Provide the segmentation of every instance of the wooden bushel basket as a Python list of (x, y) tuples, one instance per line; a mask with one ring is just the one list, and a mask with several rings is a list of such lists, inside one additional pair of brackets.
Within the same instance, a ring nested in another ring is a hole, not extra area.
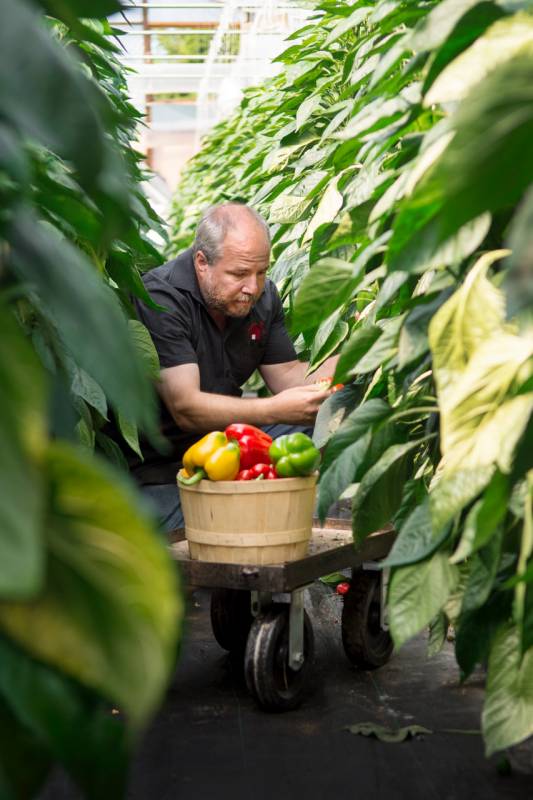
[(185, 534), (188, 541), (191, 559), (222, 563), (265, 565), (282, 563), (301, 558), (306, 555), (311, 534), (317, 476), (313, 475), (308, 477), (244, 482), (238, 481), (226, 481), (212, 482), (204, 479), (194, 486), (184, 486), (178, 483), (185, 522)]

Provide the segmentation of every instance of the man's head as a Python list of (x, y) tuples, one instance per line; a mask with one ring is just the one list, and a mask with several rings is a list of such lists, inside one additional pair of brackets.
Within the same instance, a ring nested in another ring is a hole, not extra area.
[(209, 308), (231, 317), (245, 317), (263, 292), (270, 255), (270, 239), (267, 225), (260, 215), (248, 206), (235, 203), (227, 203), (207, 209), (199, 224), (193, 248), (194, 263), (201, 292)]

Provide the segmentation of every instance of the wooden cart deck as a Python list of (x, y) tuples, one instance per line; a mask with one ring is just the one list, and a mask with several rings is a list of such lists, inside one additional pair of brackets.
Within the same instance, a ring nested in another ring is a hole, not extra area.
[(354, 547), (351, 529), (351, 521), (330, 518), (322, 527), (313, 527), (308, 556), (298, 560), (278, 565), (250, 565), (219, 563), (192, 560), (189, 555), (188, 546), (182, 530), (176, 532), (171, 548), (172, 556), (180, 565), (182, 573), (188, 583), (197, 586), (272, 592), (290, 592), (322, 576), (339, 570), (361, 566), (365, 562), (375, 561), (385, 558), (393, 543), (395, 532), (389, 527), (371, 534), (359, 548)]

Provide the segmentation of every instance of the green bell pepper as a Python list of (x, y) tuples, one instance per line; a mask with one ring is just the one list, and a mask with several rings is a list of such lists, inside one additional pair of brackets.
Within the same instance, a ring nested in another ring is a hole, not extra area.
[(320, 454), (309, 436), (300, 432), (283, 435), (274, 440), (269, 449), (269, 454), (275, 466), (278, 476), (283, 478), (309, 475), (315, 471), (320, 461)]

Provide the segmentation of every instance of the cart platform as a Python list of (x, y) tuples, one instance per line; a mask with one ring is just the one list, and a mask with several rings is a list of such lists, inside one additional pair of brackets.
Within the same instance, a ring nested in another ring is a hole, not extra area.
[(370, 535), (358, 549), (354, 546), (350, 520), (338, 519), (328, 519), (324, 525), (313, 527), (308, 556), (278, 565), (245, 565), (207, 562), (190, 559), (183, 529), (176, 530), (171, 549), (173, 557), (180, 564), (182, 575), (191, 586), (221, 588), (278, 593), (289, 592), (306, 585), (326, 574), (348, 568), (357, 569), (367, 562), (377, 561), (386, 557), (391, 547), (395, 534), (390, 526)]

